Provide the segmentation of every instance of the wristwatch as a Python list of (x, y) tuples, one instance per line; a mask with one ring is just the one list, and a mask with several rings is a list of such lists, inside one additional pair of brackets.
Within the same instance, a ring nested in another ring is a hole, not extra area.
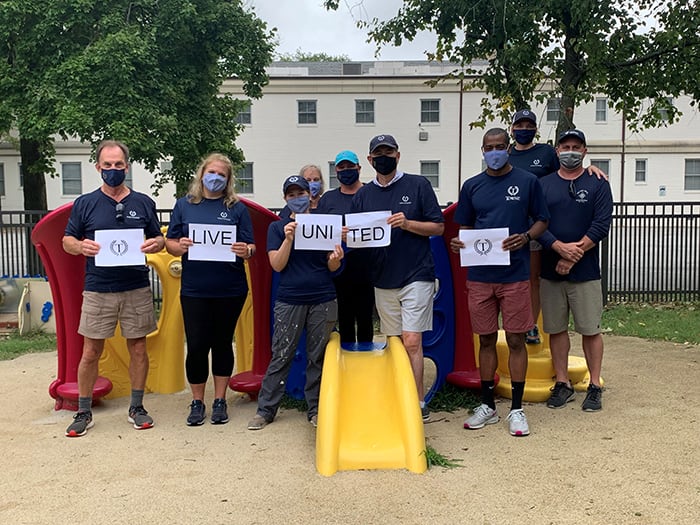
[(524, 235), (527, 242), (530, 242), (532, 239), (529, 233), (529, 232), (525, 231), (523, 235)]

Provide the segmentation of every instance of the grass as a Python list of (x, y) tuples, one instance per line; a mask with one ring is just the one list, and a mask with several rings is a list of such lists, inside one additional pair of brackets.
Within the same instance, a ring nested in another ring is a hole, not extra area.
[(16, 331), (8, 335), (4, 335), (0, 336), (0, 360), (8, 360), (13, 359), (27, 353), (47, 352), (56, 350), (57, 345), (56, 340), (56, 335), (37, 331), (31, 332), (22, 336)]
[(429, 468), (433, 467), (452, 468), (462, 467), (463, 466), (460, 462), (464, 460), (460, 459), (450, 459), (439, 453), (430, 445), (426, 443), (426, 448), (424, 452), (426, 456), (427, 464)]
[(700, 344), (700, 303), (620, 303), (607, 305), (603, 311), (602, 327), (605, 332), (621, 336), (632, 336), (652, 340), (660, 340), (681, 343)]

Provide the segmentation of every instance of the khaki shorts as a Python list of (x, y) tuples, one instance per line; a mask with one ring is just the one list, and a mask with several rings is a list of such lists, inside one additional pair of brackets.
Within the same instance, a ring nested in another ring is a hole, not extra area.
[(590, 336), (601, 333), (600, 324), (603, 310), (601, 280), (596, 280), (581, 282), (557, 281), (541, 279), (540, 288), (544, 331), (551, 334), (557, 334), (568, 330), (569, 320), (569, 312), (573, 315), (575, 331), (583, 335)]
[(375, 288), (375, 301), (380, 320), (380, 331), (386, 336), (400, 336), (403, 331), (421, 333), (432, 329), (433, 319), (433, 301), (435, 290), (435, 283), (431, 281), (416, 281), (398, 289), (387, 289)]
[(467, 280), (468, 304), (472, 325), (473, 332), (482, 336), (498, 332), (498, 319), (500, 311), (504, 331), (511, 333), (526, 333), (534, 324), (531, 308), (529, 281), (522, 281), (511, 283), (487, 283)]
[(107, 293), (84, 291), (80, 322), (78, 333), (92, 339), (107, 339), (114, 335), (117, 323), (119, 322), (122, 334), (126, 339), (137, 339), (145, 336), (156, 329), (152, 295), (150, 287), (142, 288), (123, 292)]

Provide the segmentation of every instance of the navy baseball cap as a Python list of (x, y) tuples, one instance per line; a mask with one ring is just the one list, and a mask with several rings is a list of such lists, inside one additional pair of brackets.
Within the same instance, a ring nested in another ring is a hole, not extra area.
[(286, 194), (288, 189), (292, 186), (297, 186), (305, 191), (310, 192), (310, 187), (308, 181), (302, 177), (298, 175), (291, 175), (284, 180), (283, 187), (283, 194), (287, 195)]
[(514, 124), (521, 120), (527, 120), (531, 121), (535, 126), (537, 124), (536, 117), (534, 113), (528, 109), (522, 109), (524, 110), (517, 111), (513, 117), (512, 122)]
[(585, 136), (583, 132), (577, 129), (571, 129), (561, 133), (557, 141), (557, 145), (564, 140), (568, 138), (575, 138), (579, 140), (586, 147), (586, 140)]
[(359, 164), (359, 160), (356, 154), (349, 150), (344, 150), (337, 154), (335, 161), (335, 165), (339, 164), (343, 161), (348, 161), (354, 164)]
[(369, 152), (372, 153), (376, 149), (381, 146), (387, 146), (397, 150), (399, 149), (398, 144), (393, 136), (386, 134), (388, 135), (378, 135), (371, 139), (369, 146)]

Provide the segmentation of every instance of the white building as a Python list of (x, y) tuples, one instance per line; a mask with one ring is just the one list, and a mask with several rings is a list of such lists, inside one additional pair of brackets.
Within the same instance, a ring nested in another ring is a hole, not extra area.
[[(461, 92), (458, 81), (450, 80), (431, 87), (426, 83), (453, 70), (455, 66), (421, 61), (325, 63), (274, 63), (268, 70), (271, 79), (262, 99), (252, 101), (249, 112), (239, 115), (245, 128), (237, 143), (246, 156), (246, 166), (238, 176), (242, 186), (241, 194), (268, 207), (282, 207), (281, 184), (286, 176), (297, 172), (302, 165), (313, 163), (322, 167), (327, 188), (337, 185), (332, 169), (332, 161), (340, 150), (349, 149), (357, 152), (363, 166), (362, 180), (370, 180), (374, 173), (366, 160), (369, 140), (376, 135), (389, 132), (397, 139), (401, 150), (400, 170), (429, 176), (441, 205), (456, 200), (463, 181), (482, 170), (481, 142), (484, 129), (470, 129), (469, 123), (478, 117), (484, 92), (475, 91)], [(622, 118), (609, 107), (606, 98), (597, 97), (594, 101), (576, 108), (575, 123), (588, 137), (588, 159), (609, 173), (615, 201), (700, 201), (700, 117), (686, 96), (672, 101), (683, 113), (680, 122), (665, 127), (634, 133), (623, 125)], [(52, 208), (74, 199), (79, 186), (78, 194), (98, 186), (101, 180), (89, 160), (89, 149), (78, 144), (58, 143), (56, 161), (59, 178), (47, 180), (49, 204)], [(3, 210), (22, 209), (19, 154), (6, 144), (0, 144), (0, 182), (4, 183)], [(532, 107), (538, 118), (541, 142), (555, 141), (558, 105), (552, 102)], [(133, 170), (134, 189), (148, 193), (152, 177), (137, 166)], [(173, 188), (169, 186), (156, 198), (159, 208), (170, 208), (173, 202)], [(240, 81), (231, 78), (221, 90), (244, 97)], [(509, 123), (497, 122), (487, 126), (508, 127)]]

